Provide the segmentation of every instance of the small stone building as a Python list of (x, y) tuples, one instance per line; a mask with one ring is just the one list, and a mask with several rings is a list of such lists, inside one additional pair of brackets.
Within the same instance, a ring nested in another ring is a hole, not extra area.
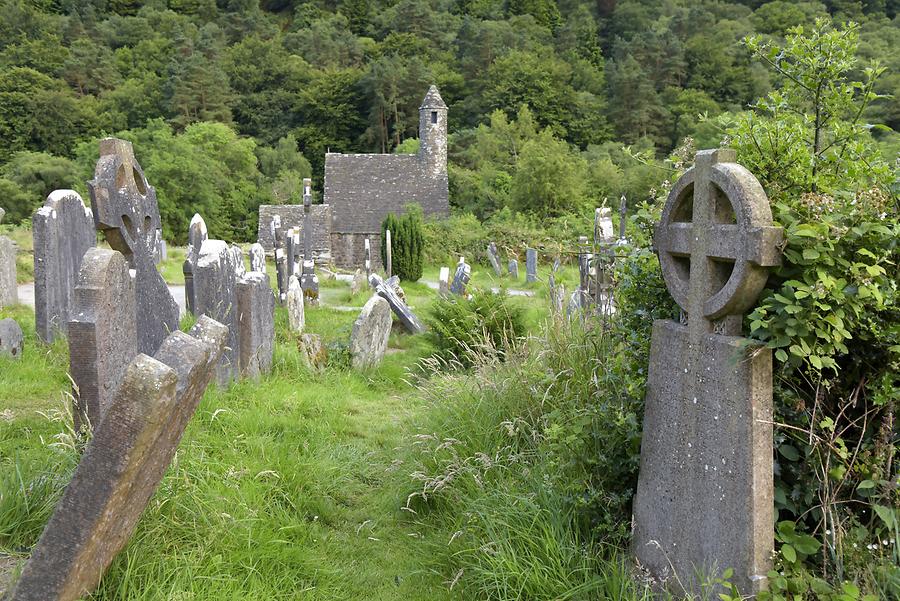
[[(271, 227), (272, 219), (276, 214), (280, 216), (283, 231), (287, 232), (291, 227), (299, 230), (301, 238), (301, 250), (304, 237), (305, 214), (303, 204), (291, 205), (260, 205), (259, 210), (259, 218), (258, 241), (269, 254), (274, 251), (274, 241)], [(326, 264), (331, 262), (331, 243), (332, 223), (331, 206), (323, 204), (313, 204), (310, 208), (310, 220), (312, 227), (312, 250), (314, 259), (317, 263)]]

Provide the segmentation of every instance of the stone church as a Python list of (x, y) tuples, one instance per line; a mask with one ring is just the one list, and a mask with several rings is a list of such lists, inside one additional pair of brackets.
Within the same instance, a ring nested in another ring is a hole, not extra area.
[[(323, 204), (312, 206), (313, 246), (317, 262), (332, 262), (339, 267), (354, 268), (363, 266), (365, 238), (370, 238), (373, 263), (380, 264), (381, 223), (389, 213), (401, 214), (409, 203), (421, 205), (425, 216), (447, 216), (449, 212), (447, 162), (447, 125), (448, 109), (435, 86), (431, 85), (419, 109), (419, 150), (417, 154), (354, 154), (326, 153)], [(303, 229), (303, 208), (299, 205), (262, 205), (260, 209), (259, 241), (270, 251), (272, 247), (270, 225), (273, 215), (280, 214), (284, 229), (292, 227)]]

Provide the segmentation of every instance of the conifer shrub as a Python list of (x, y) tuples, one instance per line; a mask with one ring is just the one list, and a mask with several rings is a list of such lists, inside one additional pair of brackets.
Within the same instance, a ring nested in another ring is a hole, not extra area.
[(387, 258), (386, 231), (390, 229), (392, 242), (392, 274), (397, 276), (404, 281), (418, 281), (423, 275), (423, 258), (425, 243), (423, 229), (423, 221), (421, 211), (410, 207), (406, 214), (398, 216), (390, 212), (383, 222), (381, 227), (382, 239), (381, 256), (383, 265), (387, 266)]

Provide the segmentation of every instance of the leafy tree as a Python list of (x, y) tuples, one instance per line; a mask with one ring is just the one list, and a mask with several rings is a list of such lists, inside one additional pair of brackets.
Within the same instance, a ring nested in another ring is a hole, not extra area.
[(55, 156), (41, 152), (22, 151), (13, 155), (10, 160), (0, 170), (4, 188), (3, 206), (8, 212), (6, 219), (11, 222), (26, 221), (30, 219), (35, 210), (41, 206), (51, 191), (58, 189), (78, 189), (84, 193), (82, 182), (86, 179), (75, 163), (67, 158)]
[(536, 138), (525, 143), (518, 158), (510, 189), (510, 203), (513, 208), (534, 214), (542, 218), (554, 217), (583, 209), (587, 199), (585, 185), (586, 163), (578, 154), (574, 153), (564, 141), (555, 138), (549, 130), (544, 130)]

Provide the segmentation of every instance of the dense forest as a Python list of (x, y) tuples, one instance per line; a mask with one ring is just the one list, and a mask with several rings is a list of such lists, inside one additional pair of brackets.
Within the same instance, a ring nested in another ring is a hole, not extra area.
[(182, 242), (192, 213), (203, 212), (214, 236), (247, 241), (255, 236), (255, 209), (261, 202), (296, 200), (301, 177), (311, 175), (320, 190), (325, 151), (408, 152), (415, 150), (419, 103), (430, 83), (436, 83), (450, 108), (450, 202), (482, 220), (511, 211), (544, 219), (576, 214), (625, 193), (633, 204), (664, 178), (656, 164), (689, 138), (696, 147), (719, 145), (728, 122), (776, 87), (766, 66), (755, 60), (744, 41), (750, 34), (780, 40), (792, 26), (812, 26), (818, 18), (859, 23), (859, 77), (870, 63), (888, 67), (871, 92), (883, 96), (868, 104), (864, 116), (886, 158), (897, 155), (900, 119), (900, 25), (898, 0), (759, 1), (675, 0), (318, 0), (3, 0), (0, 22), (0, 193), (12, 221), (28, 220), (50, 189), (82, 187), (91, 174), (99, 137), (115, 134), (135, 141), (137, 155), (158, 192), (167, 238)]

